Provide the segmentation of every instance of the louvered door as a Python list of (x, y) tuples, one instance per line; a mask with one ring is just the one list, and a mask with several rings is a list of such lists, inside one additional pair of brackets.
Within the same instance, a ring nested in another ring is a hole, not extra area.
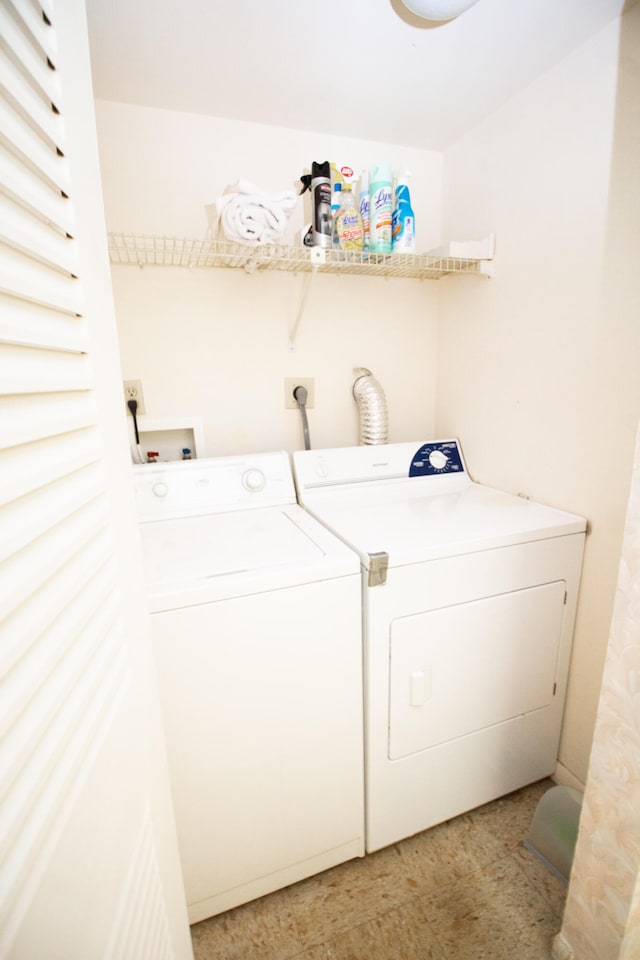
[(162, 751), (142, 591), (124, 426), (94, 131), (83, 0), (0, 0), (0, 75), (2, 83), (0, 161), (0, 957), (21, 960), (91, 960), (101, 957), (159, 960), (191, 956)]

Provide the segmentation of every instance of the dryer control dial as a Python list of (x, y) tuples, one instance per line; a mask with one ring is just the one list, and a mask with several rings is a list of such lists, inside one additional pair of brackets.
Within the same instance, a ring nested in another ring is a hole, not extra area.
[(445, 468), (448, 462), (448, 457), (439, 449), (434, 449), (429, 454), (428, 458), (431, 465), (435, 470), (441, 470)]
[(439, 441), (427, 443), (420, 447), (411, 459), (408, 473), (408, 477), (426, 477), (447, 474), (464, 474), (465, 470), (457, 442), (453, 441)]
[(154, 496), (160, 499), (164, 499), (167, 495), (169, 491), (167, 484), (161, 481), (156, 481), (152, 486), (152, 492)]
[(261, 491), (265, 488), (266, 480), (265, 474), (261, 470), (254, 468), (246, 470), (242, 477), (242, 482), (245, 489), (252, 493)]

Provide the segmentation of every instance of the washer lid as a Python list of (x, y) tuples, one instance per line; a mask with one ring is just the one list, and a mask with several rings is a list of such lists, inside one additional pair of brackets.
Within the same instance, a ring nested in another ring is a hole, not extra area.
[(362, 563), (368, 569), (371, 554), (388, 553), (391, 567), (586, 531), (586, 523), (583, 518), (492, 489), (470, 481), (462, 486), (449, 485), (444, 477), (434, 493), (434, 484), (423, 480), (392, 480), (378, 484), (307, 491), (302, 502), (305, 507), (359, 553)]
[(296, 505), (176, 518), (147, 522), (140, 526), (145, 576), (153, 610), (167, 609), (290, 586), (328, 578), (360, 573), (358, 556)]

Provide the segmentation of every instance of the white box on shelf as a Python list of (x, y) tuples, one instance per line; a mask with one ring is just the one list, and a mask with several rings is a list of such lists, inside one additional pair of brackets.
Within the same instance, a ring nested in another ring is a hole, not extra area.
[(495, 234), (491, 234), (480, 240), (457, 241), (453, 240), (430, 251), (428, 255), (452, 258), (468, 259), (477, 260), (490, 260), (494, 258), (495, 254)]

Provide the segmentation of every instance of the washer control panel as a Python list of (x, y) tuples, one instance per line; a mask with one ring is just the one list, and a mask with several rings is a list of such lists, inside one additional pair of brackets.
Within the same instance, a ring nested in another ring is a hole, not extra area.
[(173, 518), (256, 507), (266, 507), (295, 503), (295, 490), (288, 456), (284, 451), (234, 457), (225, 457), (140, 465), (134, 466), (134, 485), (139, 518), (141, 521)]
[(426, 443), (417, 450), (412, 459), (409, 469), (408, 477), (419, 477), (446, 474), (457, 474), (464, 473), (464, 466), (460, 450), (456, 441)]

